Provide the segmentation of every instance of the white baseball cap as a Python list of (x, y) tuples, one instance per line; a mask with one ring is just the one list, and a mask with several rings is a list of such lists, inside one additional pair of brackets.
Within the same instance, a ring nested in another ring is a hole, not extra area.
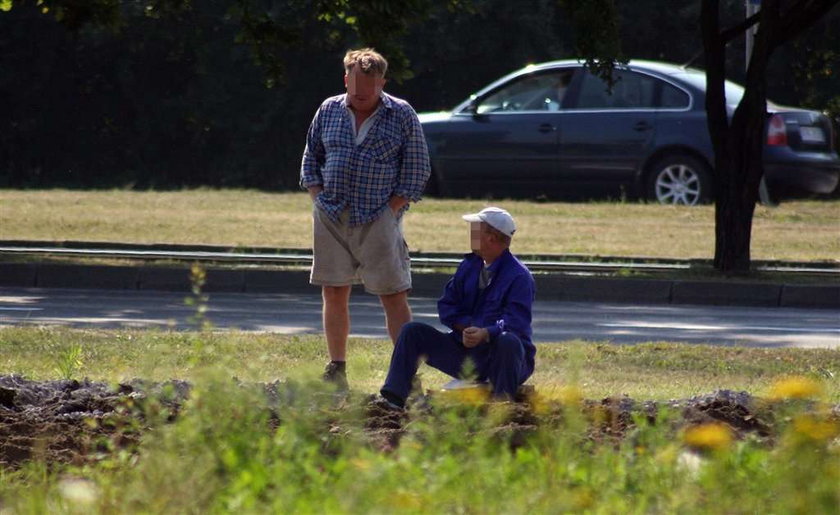
[(468, 222), (484, 222), (511, 238), (516, 230), (516, 226), (513, 217), (506, 210), (496, 207), (488, 207), (477, 213), (464, 215), (461, 217)]

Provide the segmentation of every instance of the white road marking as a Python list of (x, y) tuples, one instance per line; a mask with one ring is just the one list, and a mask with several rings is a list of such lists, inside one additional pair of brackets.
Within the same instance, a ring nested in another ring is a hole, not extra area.
[(792, 327), (752, 326), (727, 326), (698, 324), (661, 323), (643, 322), (623, 322), (619, 323), (599, 323), (595, 325), (603, 327), (630, 328), (671, 329), (713, 331), (729, 331), (736, 330), (741, 331), (745, 330), (810, 333), (833, 333), (840, 334), (840, 328), (826, 328)]

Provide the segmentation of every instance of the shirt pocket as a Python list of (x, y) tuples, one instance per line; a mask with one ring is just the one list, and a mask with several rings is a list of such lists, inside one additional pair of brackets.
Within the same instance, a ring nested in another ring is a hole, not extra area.
[(380, 137), (369, 147), (368, 151), (371, 157), (375, 162), (383, 164), (393, 164), (397, 162), (401, 145), (401, 141), (390, 137)]

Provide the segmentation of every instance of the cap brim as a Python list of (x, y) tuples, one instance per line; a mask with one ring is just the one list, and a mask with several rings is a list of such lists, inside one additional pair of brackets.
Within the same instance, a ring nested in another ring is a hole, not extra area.
[(468, 214), (462, 216), (463, 220), (470, 222), (480, 222), (483, 220), (482, 219), (479, 214)]

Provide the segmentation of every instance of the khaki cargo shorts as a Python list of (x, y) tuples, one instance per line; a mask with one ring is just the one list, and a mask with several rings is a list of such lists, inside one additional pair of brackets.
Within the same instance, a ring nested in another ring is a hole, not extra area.
[(401, 219), (396, 216), (390, 208), (386, 208), (376, 220), (360, 226), (349, 227), (349, 210), (342, 211), (338, 224), (334, 222), (315, 204), (313, 210), (313, 263), (310, 279), (310, 284), (324, 286), (344, 286), (362, 283), (367, 292), (376, 295), (389, 295), (411, 289), (410, 259), (403, 232)]

